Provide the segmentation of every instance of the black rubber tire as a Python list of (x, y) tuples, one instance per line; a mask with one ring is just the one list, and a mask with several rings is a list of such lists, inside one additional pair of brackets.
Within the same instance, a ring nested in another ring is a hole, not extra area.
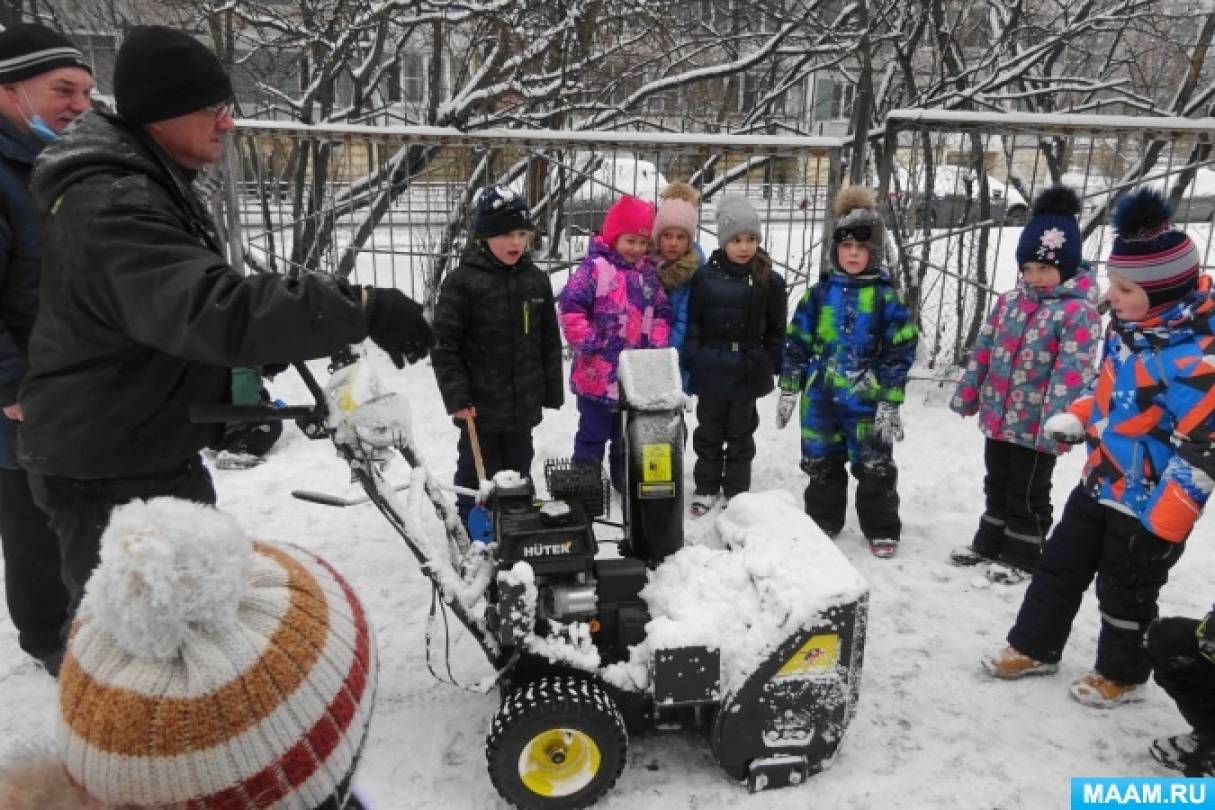
[[(562, 810), (587, 807), (597, 801), (614, 785), (623, 769), (627, 756), (627, 735), (624, 722), (613, 700), (601, 686), (589, 679), (568, 674), (544, 677), (514, 689), (506, 698), (494, 717), (486, 743), (486, 754), (490, 778), (500, 795), (514, 806), (527, 809)], [(597, 746), (600, 758), (599, 766), (588, 784), (575, 792), (565, 796), (545, 796), (535, 792), (524, 783), (520, 774), (520, 759), (526, 746), (541, 734), (556, 729), (573, 729), (589, 737)]]

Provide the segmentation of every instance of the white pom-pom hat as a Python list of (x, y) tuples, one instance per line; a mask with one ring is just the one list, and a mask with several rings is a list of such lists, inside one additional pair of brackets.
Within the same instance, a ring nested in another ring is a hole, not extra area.
[(113, 805), (184, 805), (200, 808), (339, 808), (347, 792), (371, 719), (377, 665), (374, 638), (360, 602), (345, 580), (326, 562), (296, 547), (250, 541), (230, 518), (212, 508), (168, 497), (116, 508), (102, 541), (101, 559), (84, 596), (60, 674), (59, 748), (68, 773), (94, 798)]

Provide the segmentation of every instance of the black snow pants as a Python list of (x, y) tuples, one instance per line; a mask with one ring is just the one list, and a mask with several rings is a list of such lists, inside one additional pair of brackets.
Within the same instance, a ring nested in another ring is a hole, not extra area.
[(60, 632), (67, 618), (70, 596), (62, 580), (59, 541), (50, 527), (47, 515), (34, 503), (26, 470), (0, 468), (0, 540), (3, 550), (7, 607), (18, 634), (18, 645), (28, 654), (42, 661), (53, 674), (57, 671), (61, 655)]
[(30, 486), (35, 502), (49, 517), (51, 526), (58, 538), (61, 560), (61, 577), (69, 596), (66, 619), (60, 629), (60, 642), (64, 643), (88, 580), (99, 560), (100, 541), (114, 509), (133, 500), (172, 497), (213, 505), (217, 499), (210, 475), (198, 455), (175, 467), (158, 473), (125, 478), (86, 480), (30, 473)]
[(1174, 700), (1180, 713), (1198, 734), (1215, 739), (1215, 665), (1199, 652), (1195, 632), (1199, 621), (1185, 618), (1165, 618), (1153, 623), (1147, 633), (1146, 647), (1154, 672), (1154, 679)]
[(1052, 524), (1051, 485), (1057, 456), (1004, 441), (986, 438), (984, 455), (986, 474), (984, 479), (985, 511), (972, 544), (976, 551), (984, 557), (1000, 560), (1030, 571), (1034, 570), (1041, 555), (1041, 550)]
[(1095, 576), (1101, 623), (1094, 669), (1108, 680), (1134, 684), (1146, 682), (1152, 668), (1142, 643), (1149, 624), (1158, 616), (1157, 598), (1170, 570), (1185, 549), (1182, 541), (1164, 559), (1149, 561), (1136, 559), (1129, 551), (1129, 538), (1141, 525), (1137, 518), (1102, 504), (1079, 486), (1072, 491), (1060, 521), (1044, 547), (1041, 560), (1026, 592), (1015, 623), (1007, 636), (1010, 645), (1027, 656), (1046, 662), (1059, 662), (1085, 591)]
[(759, 423), (756, 400), (752, 398), (725, 399), (700, 396), (697, 401), (697, 424), (692, 439), (696, 460), (692, 471), (697, 494), (712, 495), (721, 492), (727, 499), (750, 489), (752, 462), (756, 454), (754, 435)]
[[(871, 443), (861, 448), (859, 460), (851, 465), (851, 472), (857, 481), (855, 508), (862, 533), (867, 539), (901, 540), (900, 502), (897, 490), (898, 471), (889, 445)], [(801, 468), (810, 477), (804, 492), (805, 511), (827, 535), (834, 537), (842, 530), (846, 518), (848, 484), (846, 468), (847, 455), (838, 455), (802, 459)]]
[[(505, 470), (513, 470), (530, 480), (534, 453), (532, 436), (530, 432), (516, 433), (489, 433), (478, 431), (478, 438), (487, 477), (491, 480), (496, 473)], [(476, 490), (479, 485), (474, 456), (467, 424), (461, 420), (457, 451), (458, 455), (453, 484)], [(474, 505), (475, 499), (467, 495), (456, 495), (457, 505), (461, 520), (467, 525), (468, 516)]]

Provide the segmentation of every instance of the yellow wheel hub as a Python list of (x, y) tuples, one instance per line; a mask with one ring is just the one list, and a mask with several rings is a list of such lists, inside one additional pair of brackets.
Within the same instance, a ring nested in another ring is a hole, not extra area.
[(592, 737), (578, 729), (556, 728), (543, 731), (531, 739), (522, 749), (518, 764), (519, 777), (525, 786), (536, 795), (547, 797), (561, 797), (574, 794), (586, 787), (599, 772), (601, 757), (599, 749)]

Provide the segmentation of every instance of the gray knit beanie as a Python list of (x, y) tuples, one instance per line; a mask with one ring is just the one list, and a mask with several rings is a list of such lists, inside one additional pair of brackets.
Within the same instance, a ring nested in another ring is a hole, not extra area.
[(716, 213), (717, 237), (719, 245), (724, 245), (737, 235), (744, 233), (753, 233), (758, 239), (762, 239), (761, 223), (758, 213), (752, 204), (744, 197), (737, 195), (725, 195), (717, 202)]

